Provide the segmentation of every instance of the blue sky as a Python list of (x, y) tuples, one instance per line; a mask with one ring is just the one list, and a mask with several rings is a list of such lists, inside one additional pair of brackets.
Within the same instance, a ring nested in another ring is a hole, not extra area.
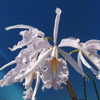
[[(12, 52), (8, 49), (8, 47), (12, 47), (13, 45), (17, 44), (17, 42), (21, 40), (21, 36), (19, 36), (19, 31), (20, 33), (21, 29), (17, 29), (8, 31), (5, 30), (5, 27), (18, 24), (23, 24), (30, 25), (37, 28), (42, 31), (48, 36), (52, 37), (55, 17), (55, 9), (58, 7), (62, 9), (62, 11), (60, 23), (59, 28), (58, 43), (59, 43), (61, 39), (71, 37), (80, 38), (81, 42), (85, 42), (90, 39), (100, 39), (100, 0), (0, 0), (0, 63), (1, 61), (0, 66), (2, 66), (7, 63), (13, 60), (18, 54), (20, 50), (19, 50)], [(60, 90), (56, 91), (52, 89), (47, 90), (47, 88), (43, 93), (41, 89), (42, 85), (42, 82), (39, 87), (39, 89), (37, 93), (37, 100), (71, 100), (65, 85), (63, 90)], [(11, 100), (21, 100), (23, 89), (22, 84), (17, 84), (17, 83), (8, 87), (0, 88), (0, 100), (4, 99)], [(70, 73), (70, 77), (69, 75), (70, 80), (78, 98), (78, 99), (82, 99), (84, 98), (83, 89), (83, 77), (79, 74), (68, 64), (68, 66)], [(92, 84), (91, 79), (90, 82), (87, 82), (87, 87), (88, 99), (91, 100), (96, 100), (96, 96)], [(94, 78), (98, 88), (100, 95), (100, 80), (97, 80), (93, 74), (91, 73), (89, 69), (85, 68), (85, 66), (83, 66), (85, 72), (87, 73), (87, 72), (91, 74)], [(0, 78), (3, 78), (3, 75), (7, 73), (11, 68), (16, 66), (11, 66), (0, 72)], [(71, 52), (69, 51), (74, 49), (67, 48), (62, 48), (67, 52)], [(77, 57), (77, 53), (76, 53), (72, 55), (75, 61)], [(92, 66), (96, 69), (96, 68), (93, 64)]]

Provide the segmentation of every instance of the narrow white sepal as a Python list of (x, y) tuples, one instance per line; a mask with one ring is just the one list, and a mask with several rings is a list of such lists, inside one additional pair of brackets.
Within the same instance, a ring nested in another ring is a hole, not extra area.
[(32, 100), (36, 100), (35, 96), (37, 92), (39, 86), (40, 80), (40, 72), (36, 72), (37, 75), (36, 80), (36, 84), (33, 92), (32, 99)]
[(86, 75), (83, 71), (78, 65), (76, 61), (70, 56), (71, 55), (67, 53), (59, 48), (58, 47), (58, 52), (71, 64), (74, 69), (84, 77), (84, 76), (87, 77)]
[(54, 27), (54, 33), (53, 31), (54, 37), (54, 45), (56, 45), (57, 38), (58, 34), (58, 28), (60, 19), (60, 15), (62, 11), (61, 10), (60, 8), (56, 8), (56, 15)]
[(11, 65), (16, 63), (16, 61), (14, 60), (10, 62), (0, 68), (0, 70), (2, 70), (7, 67)]
[(81, 53), (81, 51), (79, 51), (79, 55), (81, 60), (84, 65), (88, 68), (96, 75), (99, 73), (89, 65), (87, 61), (86, 61)]
[(27, 29), (34, 28), (34, 27), (28, 25), (18, 24), (20, 25), (15, 25), (6, 27), (5, 30), (8, 30), (18, 28), (23, 28)]
[(100, 71), (99, 69), (98, 73), (99, 74), (95, 77), (100, 80)]

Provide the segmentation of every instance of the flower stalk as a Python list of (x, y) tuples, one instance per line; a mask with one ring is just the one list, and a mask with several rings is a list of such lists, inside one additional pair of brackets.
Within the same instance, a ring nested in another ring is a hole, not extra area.
[(67, 83), (66, 86), (70, 95), (72, 99), (73, 100), (78, 100), (74, 91), (71, 84), (69, 78), (68, 81), (65, 83)]
[[(88, 75), (92, 81), (95, 91), (96, 95), (98, 100), (100, 100), (98, 92), (95, 81), (94, 80), (92, 76), (88, 73), (86, 73), (87, 77)], [(85, 100), (89, 100), (87, 99), (86, 90), (86, 77), (84, 77), (84, 92)]]

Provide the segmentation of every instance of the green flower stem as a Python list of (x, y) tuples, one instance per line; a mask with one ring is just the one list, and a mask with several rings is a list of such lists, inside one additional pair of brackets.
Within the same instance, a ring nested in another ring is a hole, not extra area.
[[(94, 80), (92, 76), (88, 73), (85, 74), (88, 75), (91, 79), (94, 86), (94, 87), (96, 94), (98, 100), (100, 100), (97, 88)], [(86, 89), (86, 79), (85, 81), (86, 77), (84, 77), (84, 92), (85, 100), (87, 100)]]
[(78, 52), (81, 50), (77, 49), (72, 51), (68, 54), (74, 54), (72, 53)]
[(66, 84), (67, 82), (66, 86), (70, 95), (72, 99), (73, 100), (78, 100), (73, 89), (69, 80), (68, 78), (68, 82), (67, 80)]
[[(88, 75), (91, 79), (96, 93), (97, 99), (100, 100), (97, 88), (94, 80), (90, 74), (88, 73), (85, 74)], [(84, 92), (85, 100), (87, 100), (86, 87), (86, 77), (84, 77), (84, 84), (83, 82), (84, 86)], [(73, 53), (81, 51), (78, 49), (76, 50), (74, 50), (69, 53), (69, 54), (73, 54)], [(95, 64), (90, 60), (92, 59), (89, 59), (89, 57), (84, 53), (86, 52), (82, 52), (82, 54), (91, 61), (95, 66)]]
[(46, 38), (51, 40), (54, 41), (54, 39), (50, 37), (45, 37), (42, 39), (45, 39)]
[(87, 100), (86, 88), (86, 77), (84, 77), (84, 94), (85, 100)]

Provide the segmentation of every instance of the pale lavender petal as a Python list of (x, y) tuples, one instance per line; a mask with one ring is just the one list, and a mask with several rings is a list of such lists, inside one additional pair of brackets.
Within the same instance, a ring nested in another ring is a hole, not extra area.
[(86, 56), (98, 69), (99, 71), (100, 69), (100, 56), (97, 51), (98, 50), (100, 50), (100, 40), (91, 40), (87, 41), (87, 42), (82, 44), (82, 48), (84, 48), (83, 51), (84, 53), (85, 51)]
[[(11, 71), (10, 71), (4, 76), (4, 79), (0, 80), (0, 85), (2, 88), (3, 86), (7, 86), (13, 84), (14, 82), (16, 82), (15, 77), (16, 77), (22, 69), (25, 69), (25, 66), (23, 65), (23, 66), (20, 65), (19, 67), (18, 65), (15, 68), (11, 69)], [(9, 63), (5, 65), (11, 65), (11, 63)], [(15, 62), (15, 61), (14, 61)], [(23, 66), (24, 66), (24, 67)]]
[(84, 44), (84, 48), (92, 53), (94, 53), (98, 50), (100, 50), (100, 40), (90, 40), (85, 43)]
[[(28, 45), (28, 48), (24, 49), (22, 49), (18, 55), (15, 60), (16, 60), (17, 63), (27, 63), (32, 61), (32, 59), (37, 58), (39, 51), (35, 51), (33, 47), (33, 46), (30, 45), (32, 44)], [(19, 62), (19, 60), (20, 60), (20, 61)]]
[(33, 80), (35, 77), (35, 73), (33, 73), (29, 74), (26, 78), (25, 76), (25, 83), (22, 84), (25, 85), (25, 89), (27, 89), (31, 87)]
[(77, 38), (78, 39), (71, 37), (70, 38), (62, 39), (59, 45), (57, 46), (59, 47), (63, 47), (68, 46), (69, 47), (80, 48), (80, 45), (78, 44), (80, 40)]
[(35, 77), (35, 73), (33, 73), (29, 74), (26, 78), (25, 76), (25, 83), (22, 85), (25, 85), (25, 89), (28, 89), (22, 93), (26, 95), (22, 97), (26, 100), (26, 99), (29, 100), (27, 99), (32, 99), (33, 92), (32, 85), (33, 80)]
[[(16, 79), (17, 76), (24, 73), (30, 66), (32, 64), (24, 62), (23, 62), (21, 58), (17, 57), (15, 61), (16, 61), (17, 65), (17, 66), (9, 71), (4, 77), (4, 79), (0, 80), (0, 85), (1, 87), (10, 85), (14, 83), (15, 82), (22, 82), (23, 79), (18, 80), (20, 79)], [(32, 63), (33, 63), (33, 62), (32, 61)]]
[(25, 99), (23, 100), (28, 100), (32, 98), (33, 90), (31, 86), (30, 88), (29, 88), (25, 91), (22, 93), (26, 95), (22, 97)]
[(57, 67), (56, 71), (56, 75), (54, 78), (53, 72), (52, 65), (51, 67), (51, 62), (49, 62), (53, 59), (51, 58), (47, 59), (46, 59), (44, 64), (45, 65), (41, 67), (41, 73), (42, 73), (41, 77), (43, 84), (42, 90), (46, 89), (44, 88), (50, 89), (48, 88), (54, 87), (55, 90), (61, 89), (63, 88), (59, 86), (63, 83), (66, 84), (66, 82), (68, 79), (69, 72), (67, 67), (67, 63), (61, 58), (59, 58), (57, 64), (56, 69)]
[[(38, 57), (38, 60), (48, 49), (49, 48), (46, 48), (42, 49)], [(45, 62), (42, 62), (42, 66), (44, 63)], [(48, 55), (47, 58), (49, 57)], [(45, 57), (45, 59), (46, 59), (46, 58)]]
[[(15, 82), (19, 82), (21, 81), (16, 81), (15, 78), (19, 73), (21, 69), (22, 68), (19, 68), (18, 66), (14, 68), (10, 71), (4, 76), (4, 79), (0, 80), (0, 85), (1, 87), (10, 85), (14, 83)], [(26, 66), (21, 66), (23, 68)], [(24, 69), (24, 71), (25, 71), (25, 70)]]
[[(15, 82), (20, 82), (24, 79), (19, 79), (21, 80), (17, 79), (16, 78), (16, 77), (21, 75), (22, 74), (28, 69), (32, 66), (33, 66), (35, 60), (33, 62), (33, 59), (36, 59), (37, 56), (39, 52), (37, 51), (33, 51), (35, 50), (31, 48), (27, 48), (22, 50), (21, 51), (17, 57), (16, 58), (14, 62), (15, 63), (16, 61), (17, 66), (7, 73), (4, 77), (4, 79), (0, 80), (0, 86), (5, 86), (13, 84)], [(5, 66), (11, 65), (13, 63), (9, 63)]]
[(36, 39), (32, 42), (35, 42), (33, 44), (33, 48), (35, 45), (35, 48), (33, 49), (38, 50), (42, 48), (43, 49), (44, 48), (49, 48), (53, 46), (51, 45), (50, 44), (47, 39), (37, 38), (39, 39)]
[(92, 63), (98, 68), (99, 71), (100, 69), (100, 55), (99, 55), (96, 53), (93, 54), (89, 56), (87, 56)]
[(98, 73), (99, 74), (95, 77), (100, 80), (100, 71), (99, 69)]
[[(35, 100), (36, 99), (35, 96), (40, 82), (40, 72), (39, 71), (35, 71), (37, 72), (33, 74), (35, 75), (36, 73), (36, 84), (34, 90), (33, 92), (33, 90), (31, 86), (32, 86), (32, 81), (33, 77), (32, 73), (28, 76), (27, 77), (26, 79), (25, 77), (25, 84), (24, 84), (26, 89), (28, 89), (24, 92), (22, 92), (26, 95), (22, 97), (26, 100), (27, 99)], [(30, 76), (31, 76), (31, 77), (30, 78)], [(28, 80), (28, 78), (29, 78), (29, 79)]]
[(45, 59), (46, 57), (47, 59), (47, 55), (48, 57), (52, 50), (52, 48), (48, 50), (43, 54), (41, 55), (43, 56), (39, 57), (39, 58), (36, 62), (30, 69), (26, 70), (27, 71), (16, 78), (20, 80), (26, 77), (28, 75), (34, 71), (34, 69), (40, 68), (39, 67), (41, 64)]
[(58, 47), (58, 52), (71, 64), (74, 69), (84, 77), (85, 76), (86, 76), (82, 69), (81, 69), (77, 63), (70, 55), (70, 54), (67, 53), (59, 48)]
[(84, 58), (80, 50), (79, 53), (80, 54), (78, 54), (83, 64), (88, 68), (96, 75), (97, 75), (97, 71), (88, 64), (88, 63)]
[(24, 72), (32, 67), (36, 61), (39, 51), (34, 51), (34, 49), (28, 48), (27, 49), (23, 49), (16, 58), (16, 63), (17, 63), (19, 67), (24, 66), (22, 70), (20, 68), (20, 72), (15, 78), (16, 81), (21, 81), (24, 79), (19, 79), (20, 75), (22, 75)]
[(58, 28), (60, 19), (60, 15), (62, 11), (60, 10), (62, 9), (56, 8), (56, 15), (54, 28), (54, 33), (53, 31), (54, 37), (54, 45), (56, 45), (57, 38), (58, 34)]

